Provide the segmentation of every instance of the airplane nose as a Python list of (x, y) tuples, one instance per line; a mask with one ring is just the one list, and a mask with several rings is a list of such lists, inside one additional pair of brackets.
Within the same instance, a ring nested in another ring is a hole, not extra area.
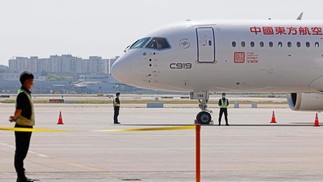
[(129, 65), (126, 65), (126, 60), (125, 60), (121, 57), (114, 62), (114, 63), (111, 68), (111, 73), (114, 79), (115, 79), (120, 82), (127, 83), (129, 83), (131, 76), (129, 75), (130, 73), (128, 69), (126, 68), (129, 68)]

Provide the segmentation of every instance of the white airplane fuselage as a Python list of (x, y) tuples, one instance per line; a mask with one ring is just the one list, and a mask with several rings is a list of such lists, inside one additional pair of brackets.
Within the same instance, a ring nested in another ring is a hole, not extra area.
[(122, 82), (139, 87), (162, 90), (185, 91), (201, 91), (260, 92), (315, 92), (323, 89), (323, 37), (322, 33), (323, 22), (291, 21), (256, 21), (234, 22), (228, 21), (193, 23), (189, 22), (168, 27), (147, 36), (151, 38), (156, 37), (165, 37), (170, 44), (170, 48), (163, 49), (141, 48), (130, 49), (113, 64), (112, 75)]
[[(267, 20), (263, 21), (215, 21), (193, 22), (189, 21), (164, 28), (156, 31), (146, 36), (141, 45), (134, 44), (115, 62), (112, 68), (112, 74), (118, 80), (127, 84), (144, 88), (175, 91), (203, 91), (226, 92), (275, 92), (298, 93), (320, 93), (323, 89), (323, 21), (305, 21), (301, 20), (281, 21)], [(153, 43), (164, 40), (164, 46), (156, 47)]]

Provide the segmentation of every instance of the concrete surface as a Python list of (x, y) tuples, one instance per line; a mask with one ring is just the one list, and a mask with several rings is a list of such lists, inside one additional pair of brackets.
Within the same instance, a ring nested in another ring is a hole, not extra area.
[[(36, 128), (69, 129), (82, 130), (82, 132), (60, 133), (33, 133), (30, 150), (25, 162), (28, 176), (45, 182), (66, 181), (143, 181), (151, 182), (178, 181), (195, 181), (195, 135), (194, 130), (121, 133), (93, 132), (95, 130), (162, 126), (171, 125), (191, 125), (199, 109), (195, 108), (122, 108), (120, 112), (120, 121), (122, 125), (112, 125), (113, 110), (111, 105), (74, 105), (70, 104), (56, 105), (38, 105), (36, 107)], [(231, 126), (202, 126), (202, 181), (321, 181), (323, 177), (323, 134), (322, 127), (312, 127), (316, 114), (312, 112), (296, 112), (280, 108), (273, 109), (269, 108), (243, 108), (235, 109), (231, 108), (228, 113)], [(16, 177), (13, 165), (14, 147), (14, 132), (0, 131), (0, 181), (6, 182), (15, 181)], [(0, 104), (0, 126), (14, 126), (6, 120), (14, 111), (14, 104)], [(275, 110), (277, 124), (270, 124), (272, 110)], [(62, 111), (64, 125), (57, 125), (59, 111)], [(214, 109), (213, 117), (216, 121), (218, 110)]]

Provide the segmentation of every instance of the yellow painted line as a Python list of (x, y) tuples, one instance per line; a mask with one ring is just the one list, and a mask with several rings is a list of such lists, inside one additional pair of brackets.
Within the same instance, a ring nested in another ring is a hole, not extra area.
[(195, 126), (193, 125), (191, 126), (185, 126), (169, 127), (162, 127), (146, 128), (138, 128), (122, 129), (106, 130), (94, 130), (97, 132), (132, 132), (149, 131), (161, 131), (178, 130), (191, 130), (195, 129)]

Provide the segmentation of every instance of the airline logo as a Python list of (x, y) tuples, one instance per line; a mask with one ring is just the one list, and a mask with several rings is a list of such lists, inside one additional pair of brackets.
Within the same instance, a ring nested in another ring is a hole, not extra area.
[(179, 46), (185, 49), (189, 48), (190, 47), (190, 43), (188, 39), (186, 37), (185, 39), (181, 39), (179, 43)]
[(250, 32), (255, 34), (256, 35), (260, 34), (265, 35), (323, 35), (322, 31), (322, 27), (281, 27), (263, 26), (264, 27), (257, 26), (254, 26), (250, 27)]

